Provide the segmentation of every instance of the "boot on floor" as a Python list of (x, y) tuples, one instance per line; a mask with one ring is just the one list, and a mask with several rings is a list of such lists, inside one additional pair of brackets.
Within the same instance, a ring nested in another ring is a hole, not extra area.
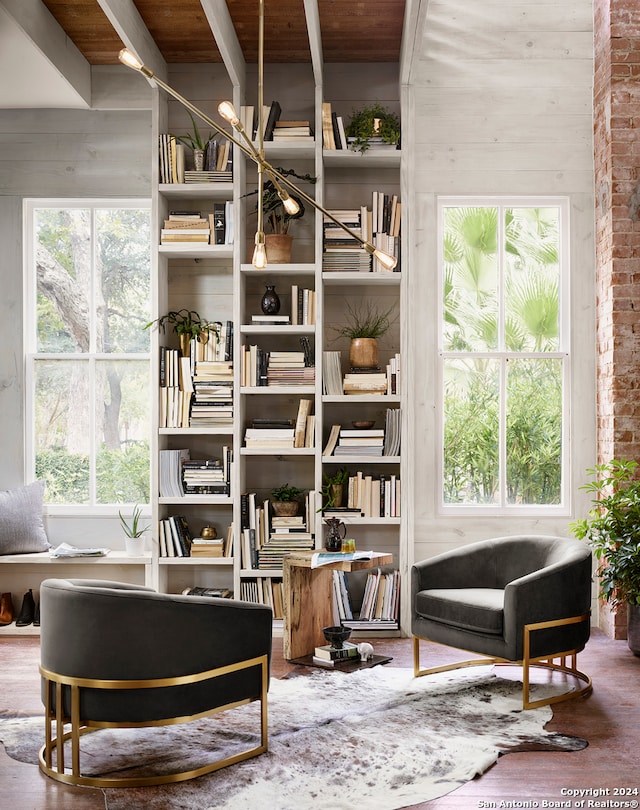
[(24, 596), (21, 609), (17, 619), (16, 620), (16, 627), (23, 627), (32, 624), (35, 613), (35, 602), (31, 588)]
[(1, 594), (0, 603), (0, 626), (5, 626), (11, 624), (14, 618), (14, 609), (12, 599), (12, 594), (9, 592)]

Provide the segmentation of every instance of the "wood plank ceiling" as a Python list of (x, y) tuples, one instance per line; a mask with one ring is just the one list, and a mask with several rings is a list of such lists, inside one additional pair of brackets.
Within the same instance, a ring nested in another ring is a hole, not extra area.
[[(401, 0), (318, 0), (324, 62), (398, 62), (405, 3)], [(221, 62), (221, 57), (199, 0), (132, 0), (167, 63)], [(117, 64), (117, 55), (123, 44), (96, 0), (43, 0), (44, 4), (91, 65)], [(265, 62), (310, 62), (310, 55), (306, 30), (303, 0), (265, 0)], [(258, 9), (257, 0), (226, 0), (245, 59), (249, 63), (257, 63)]]

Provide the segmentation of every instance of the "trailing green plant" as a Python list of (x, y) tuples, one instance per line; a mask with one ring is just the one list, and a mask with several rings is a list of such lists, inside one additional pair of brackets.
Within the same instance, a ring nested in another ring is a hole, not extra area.
[(347, 300), (347, 322), (340, 326), (332, 327), (338, 335), (349, 339), (364, 338), (379, 338), (387, 332), (393, 322), (391, 316), (394, 310), (394, 304), (384, 311), (371, 301), (367, 301), (357, 305), (353, 305)]
[(123, 516), (121, 511), (118, 512), (122, 528), (126, 536), (132, 538), (136, 538), (142, 536), (150, 528), (150, 524), (141, 528), (140, 525), (142, 512), (142, 508), (138, 505), (133, 508), (133, 513), (130, 522)]
[(282, 502), (295, 501), (304, 491), (294, 486), (290, 486), (286, 483), (271, 490), (272, 500)]
[(615, 459), (586, 470), (593, 479), (580, 488), (594, 494), (588, 517), (571, 523), (570, 528), (574, 535), (589, 542), (599, 565), (597, 572), (600, 585), (600, 597), (616, 606), (626, 603), (640, 607), (640, 481), (635, 476), (638, 465), (635, 461)]
[(369, 147), (372, 138), (380, 138), (383, 143), (397, 146), (400, 140), (401, 130), (399, 117), (385, 108), (378, 102), (353, 111), (345, 132), (348, 139), (353, 139), (350, 144), (351, 148), (362, 153), (366, 152)]
[(328, 508), (335, 506), (336, 492), (335, 487), (343, 486), (349, 480), (349, 473), (346, 468), (341, 467), (330, 473), (323, 475), (323, 481), (321, 490), (322, 500), (322, 507), (317, 511), (323, 511)]
[[(278, 189), (271, 179), (266, 179), (263, 184), (262, 207), (264, 217), (265, 231), (275, 234), (288, 234), (290, 222), (303, 218), (305, 209), (301, 198), (294, 193), (290, 193), (290, 197), (294, 199), (300, 208), (296, 214), (290, 214), (285, 210), (283, 202), (278, 193)], [(293, 177), (314, 185), (318, 179), (308, 174), (300, 175), (293, 170), (277, 167), (275, 171), (284, 176)], [(257, 196), (258, 189), (244, 196)], [(258, 208), (256, 203), (256, 213)]]
[(147, 329), (155, 325), (164, 332), (168, 324), (172, 325), (175, 332), (179, 335), (183, 334), (188, 335), (192, 338), (199, 338), (205, 331), (207, 334), (207, 340), (209, 332), (214, 332), (216, 336), (216, 342), (219, 342), (219, 334), (220, 324), (206, 321), (195, 311), (184, 309), (177, 311), (171, 311), (164, 315), (146, 324), (144, 328)]
[(176, 140), (194, 150), (206, 150), (208, 143), (213, 140), (215, 136), (214, 133), (210, 133), (205, 139), (201, 134), (198, 128), (197, 124), (193, 115), (189, 112), (193, 128), (193, 132), (176, 136)]

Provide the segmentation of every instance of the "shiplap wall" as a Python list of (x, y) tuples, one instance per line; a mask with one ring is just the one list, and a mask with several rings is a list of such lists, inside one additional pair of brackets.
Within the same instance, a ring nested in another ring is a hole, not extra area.
[(410, 299), (411, 307), (413, 397), (408, 405), (412, 409), (415, 506), (414, 549), (415, 560), (484, 537), (527, 532), (567, 535), (570, 515), (552, 519), (445, 516), (439, 506), (437, 483), (438, 452), (437, 333), (436, 203), (438, 195), (567, 195), (570, 201), (572, 352), (571, 472), (572, 514), (586, 512), (586, 497), (578, 491), (586, 467), (595, 461), (595, 365), (594, 218), (592, 144), (592, 9), (590, 0), (515, 2), (508, 0), (429, 0), (424, 32), (410, 69), (404, 109), (405, 127), (413, 136), (410, 143), (404, 138), (403, 151), (407, 156), (406, 180), (412, 223)]
[[(24, 474), (24, 437), (22, 321), (22, 203), (24, 197), (96, 197), (123, 196), (150, 197), (151, 141), (151, 111), (0, 110), (0, 243), (3, 249), (0, 264), (0, 341), (2, 348), (0, 355), (0, 488), (10, 488), (22, 483)], [(74, 543), (75, 536), (92, 532), (92, 526), (84, 522), (61, 528), (62, 538)]]

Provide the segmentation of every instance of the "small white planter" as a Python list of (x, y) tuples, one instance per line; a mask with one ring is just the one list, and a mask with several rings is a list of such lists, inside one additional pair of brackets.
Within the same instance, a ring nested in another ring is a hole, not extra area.
[(145, 547), (145, 541), (143, 536), (135, 537), (136, 538), (125, 537), (125, 547), (127, 555), (133, 557), (140, 556), (144, 553)]

